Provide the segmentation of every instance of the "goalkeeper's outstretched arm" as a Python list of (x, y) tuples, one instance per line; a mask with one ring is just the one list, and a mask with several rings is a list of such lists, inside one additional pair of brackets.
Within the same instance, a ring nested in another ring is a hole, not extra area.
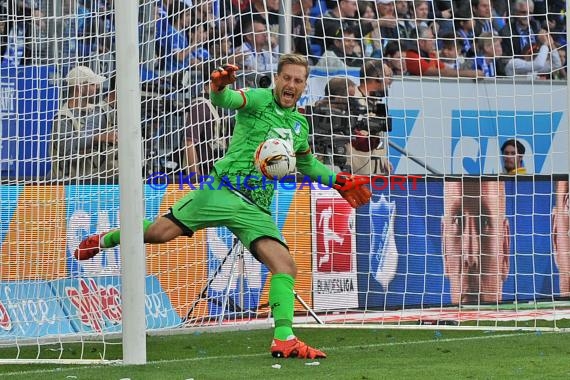
[(297, 168), (301, 173), (310, 177), (314, 181), (335, 188), (349, 203), (354, 209), (366, 204), (370, 201), (371, 193), (367, 185), (370, 181), (369, 177), (361, 176), (356, 176), (343, 172), (336, 174), (321, 162), (308, 150), (305, 152), (300, 152), (296, 153), (297, 159)]

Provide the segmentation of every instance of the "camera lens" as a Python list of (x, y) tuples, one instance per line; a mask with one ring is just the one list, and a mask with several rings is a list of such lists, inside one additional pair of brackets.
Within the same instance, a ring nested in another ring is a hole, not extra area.
[(261, 88), (269, 88), (271, 85), (271, 79), (268, 75), (264, 75), (260, 77), (258, 81), (258, 86)]

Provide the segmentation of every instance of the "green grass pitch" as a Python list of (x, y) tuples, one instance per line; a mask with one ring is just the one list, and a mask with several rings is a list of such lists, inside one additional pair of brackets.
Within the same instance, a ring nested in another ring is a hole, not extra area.
[[(126, 366), (118, 364), (92, 365), (0, 365), (0, 378), (19, 379), (129, 379), (133, 380), (192, 379), (360, 379), (515, 379), (565, 379), (570, 378), (570, 333), (523, 332), (427, 330), (345, 329), (297, 329), (297, 335), (308, 343), (326, 351), (329, 358), (320, 360), (278, 359), (272, 358), (268, 350), (271, 337), (271, 330), (260, 330), (156, 336), (147, 336), (147, 364), (140, 366)], [(84, 350), (86, 358), (97, 358), (101, 355), (103, 347), (100, 343), (88, 343)], [(110, 360), (122, 358), (121, 344), (106, 345), (105, 357)], [(71, 344), (64, 346), (64, 358), (79, 358), (81, 347)], [(41, 346), (40, 358), (54, 357), (57, 346)], [(9, 358), (14, 356), (13, 349), (0, 350), (0, 357)], [(38, 355), (35, 347), (26, 349), (28, 357)]]

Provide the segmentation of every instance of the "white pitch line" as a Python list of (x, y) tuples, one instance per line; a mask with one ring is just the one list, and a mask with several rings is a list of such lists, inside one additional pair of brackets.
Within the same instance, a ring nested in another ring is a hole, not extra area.
[[(425, 340), (413, 341), (391, 342), (372, 344), (365, 344), (337, 347), (319, 347), (326, 351), (335, 351), (362, 348), (375, 348), (395, 346), (428, 344), (478, 340), (495, 339), (531, 335), (536, 334), (533, 332), (523, 332), (525, 333), (502, 334), (492, 334), (479, 336), (455, 338), (446, 338)], [(177, 359), (150, 361), (145, 364), (149, 365), (188, 362), (211, 360), (217, 360), (266, 356), (270, 354), (266, 352), (263, 353), (232, 355), (199, 357), (193, 358)], [(17, 375), (32, 375), (36, 374), (61, 373), (74, 371), (76, 372), (85, 369), (109, 368), (110, 365), (82, 366), (79, 363), (77, 367), (69, 368), (61, 368), (45, 370), (38, 370), (2, 373), (0, 375), (2, 377)], [(546, 332), (545, 334), (555, 334), (558, 332)], [(566, 333), (557, 333), (561, 335)]]

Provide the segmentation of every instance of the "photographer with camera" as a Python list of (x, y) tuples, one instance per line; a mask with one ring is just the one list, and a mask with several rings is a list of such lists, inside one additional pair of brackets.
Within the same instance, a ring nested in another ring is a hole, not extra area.
[(355, 100), (356, 83), (345, 77), (336, 77), (329, 80), (324, 89), (325, 97), (316, 102), (312, 107), (307, 107), (305, 111), (311, 127), (312, 147), (316, 157), (326, 165), (333, 170), (349, 172), (347, 156), (347, 145), (349, 145), (351, 132), (349, 127), (350, 123), (350, 102)]
[(389, 174), (393, 169), (388, 157), (388, 139), (387, 132), (391, 131), (391, 120), (388, 116), (386, 101), (388, 90), (392, 82), (392, 70), (378, 59), (366, 60), (360, 71), (360, 83), (356, 90), (357, 106), (351, 107), (352, 115), (357, 117), (358, 122), (351, 125), (353, 138), (347, 148), (347, 152), (350, 158), (349, 164), (354, 174), (368, 175), (381, 174)]

